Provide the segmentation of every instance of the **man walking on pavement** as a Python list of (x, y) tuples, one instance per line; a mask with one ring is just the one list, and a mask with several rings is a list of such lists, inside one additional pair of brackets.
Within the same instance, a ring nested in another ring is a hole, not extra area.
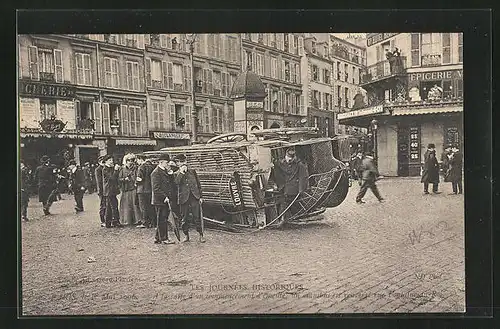
[(103, 189), (103, 196), (106, 200), (105, 223), (106, 228), (117, 227), (121, 227), (123, 226), (120, 221), (120, 217), (118, 207), (118, 201), (117, 196), (119, 193), (118, 175), (120, 168), (119, 164), (114, 165), (114, 161), (112, 155), (106, 155), (103, 159), (105, 165), (102, 171)]
[(77, 165), (75, 160), (71, 160), (69, 163), (69, 170), (70, 174), (69, 179), (69, 189), (73, 192), (75, 203), (76, 203), (75, 210), (78, 213), (84, 211), (83, 201), (83, 197), (85, 192), (87, 182), (86, 184), (85, 174), (83, 170)]
[(432, 189), (434, 194), (439, 194), (438, 190), (439, 180), (439, 164), (436, 157), (435, 144), (429, 144), (427, 150), (424, 155), (424, 166), (421, 181), (424, 185), (424, 194), (429, 194), (428, 188), (430, 183), (434, 184)]
[(28, 189), (29, 181), (29, 168), (25, 166), (24, 161), (21, 161), (21, 166), (20, 171), (21, 169), (20, 175), (21, 173), (21, 192), (20, 196), (21, 210), (21, 219), (25, 221), (28, 221), (27, 212), (27, 210), (29, 202), (29, 193)]
[(136, 158), (139, 165), (137, 170), (136, 183), (137, 188), (136, 191), (138, 199), (139, 207), (142, 214), (143, 222), (136, 227), (143, 228), (151, 228), (153, 221), (156, 218), (154, 208), (151, 201), (152, 196), (151, 175), (154, 169), (154, 167), (149, 159), (142, 155), (137, 155)]
[(356, 198), (356, 203), (360, 204), (364, 203), (363, 198), (367, 191), (369, 187), (380, 203), (384, 200), (381, 196), (377, 187), (376, 182), (378, 175), (378, 171), (374, 163), (373, 156), (373, 152), (368, 152), (362, 161), (361, 169), (362, 171), (362, 184), (359, 192)]
[(103, 195), (103, 181), (102, 174), (104, 166), (104, 156), (100, 156), (98, 159), (98, 166), (96, 167), (94, 175), (95, 177), (97, 191), (99, 198), (100, 202), (99, 209), (99, 214), (101, 223), (101, 227), (105, 227), (106, 225), (105, 217), (106, 207), (106, 199)]
[(50, 215), (50, 207), (54, 200), (50, 197), (55, 188), (57, 188), (56, 183), (56, 178), (54, 170), (50, 164), (50, 158), (45, 155), (40, 159), (41, 165), (36, 169), (35, 174), (36, 179), (38, 182), (38, 190), (39, 202), (41, 202), (43, 207), (43, 211), (45, 215)]
[(151, 183), (152, 193), (151, 202), (155, 209), (157, 225), (154, 243), (174, 244), (175, 242), (168, 238), (168, 234), (167, 217), (168, 219), (170, 209), (168, 205), (170, 200), (173, 198), (173, 193), (174, 181), (167, 174), (168, 163), (170, 159), (169, 154), (160, 154), (159, 161), (157, 167), (151, 172)]
[(201, 214), (202, 194), (201, 185), (196, 172), (194, 169), (189, 169), (187, 165), (187, 160), (185, 155), (181, 154), (175, 157), (175, 159), (179, 168), (175, 177), (175, 182), (178, 188), (178, 201), (180, 206), (180, 210), (182, 218), (181, 225), (183, 231), (185, 235), (183, 242), (187, 242), (190, 241), (189, 233), (190, 225), (189, 214), (190, 212), (196, 229), (199, 234), (199, 241), (202, 243), (206, 242), (203, 235)]

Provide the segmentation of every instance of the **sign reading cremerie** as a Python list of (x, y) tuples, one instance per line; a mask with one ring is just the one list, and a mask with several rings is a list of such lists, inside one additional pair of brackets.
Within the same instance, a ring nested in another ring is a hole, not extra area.
[(158, 139), (190, 139), (190, 135), (186, 133), (179, 133), (159, 132), (153, 132), (153, 138)]
[(19, 81), (19, 91), (21, 94), (35, 96), (47, 97), (62, 98), (75, 98), (75, 88), (69, 86), (48, 84), (36, 82)]
[(441, 71), (423, 72), (413, 73), (409, 74), (409, 80), (412, 81), (423, 81), (442, 80), (463, 79), (463, 70), (448, 70), (446, 71)]
[(378, 105), (373, 107), (357, 110), (352, 111), (338, 114), (337, 117), (339, 120), (349, 118), (362, 116), (380, 113), (384, 113), (384, 109), (383, 105)]

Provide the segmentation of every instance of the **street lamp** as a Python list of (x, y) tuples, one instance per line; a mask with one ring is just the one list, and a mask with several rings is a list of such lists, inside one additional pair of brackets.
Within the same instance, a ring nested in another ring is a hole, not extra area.
[(377, 163), (378, 158), (377, 147), (377, 137), (378, 121), (375, 119), (373, 119), (370, 124), (372, 132), (373, 140), (373, 146), (374, 158), (376, 165)]
[(196, 107), (195, 84), (195, 80), (194, 57), (194, 47), (196, 40), (197, 35), (193, 33), (191, 34), (187, 34), (186, 37), (187, 44), (189, 45), (190, 57), (191, 67), (191, 71), (192, 99), (192, 118), (191, 122), (192, 134), (192, 143), (195, 143), (197, 139), (197, 127), (198, 115)]

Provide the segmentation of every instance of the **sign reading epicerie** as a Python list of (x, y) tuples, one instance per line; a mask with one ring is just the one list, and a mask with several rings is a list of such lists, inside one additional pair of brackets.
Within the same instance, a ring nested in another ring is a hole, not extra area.
[(463, 79), (463, 70), (449, 70), (445, 71), (441, 71), (423, 72), (413, 73), (409, 74), (409, 81), (423, 81), (442, 80), (446, 80)]

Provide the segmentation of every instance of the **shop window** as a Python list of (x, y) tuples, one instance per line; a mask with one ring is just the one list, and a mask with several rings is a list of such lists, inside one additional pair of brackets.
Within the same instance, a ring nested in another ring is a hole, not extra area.
[(458, 98), (462, 99), (463, 97), (463, 80), (461, 79), (455, 81), (455, 96)]
[(444, 80), (443, 83), (443, 99), (445, 99), (445, 100), (453, 98), (454, 95), (453, 91), (452, 80)]
[(54, 100), (46, 100), (40, 99), (40, 106), (41, 120), (55, 118), (57, 114), (56, 105), (56, 101)]
[[(442, 82), (437, 80), (435, 81), (429, 81), (421, 82), (420, 85), (420, 95), (422, 100), (430, 100), (435, 99), (442, 98), (443, 89), (442, 88)], [(437, 91), (436, 89), (435, 85), (436, 87), (437, 85)]]

